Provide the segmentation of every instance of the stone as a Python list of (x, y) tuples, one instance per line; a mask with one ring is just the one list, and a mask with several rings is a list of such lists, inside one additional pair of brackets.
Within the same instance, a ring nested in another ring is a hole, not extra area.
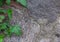
[(43, 18), (49, 19), (48, 20), (48, 22), (51, 23), (55, 22), (57, 18), (57, 14), (60, 14), (59, 11), (60, 13), (60, 8), (59, 7), (60, 5), (59, 4), (60, 0), (27, 0), (28, 4), (28, 8), (30, 12), (29, 15), (29, 16), (34, 18), (38, 20), (38, 19)]
[(60, 17), (57, 18), (57, 23), (60, 23)]
[[(26, 23), (25, 25), (27, 29), (25, 33), (24, 31), (25, 38), (24, 36), (21, 40), (23, 42), (35, 42), (33, 40), (35, 39), (35, 35), (37, 35), (40, 31), (40, 25), (34, 21), (32, 19), (31, 21)], [(27, 27), (28, 26), (30, 27)]]
[(38, 33), (40, 30), (40, 25), (37, 23), (33, 21), (31, 21), (31, 31), (34, 33)]
[(51, 33), (49, 34), (53, 33), (53, 26), (51, 25), (49, 26), (44, 26), (43, 30), (47, 33)]
[(6, 37), (4, 40), (4, 42), (19, 42), (19, 38), (21, 38), (16, 36), (12, 36), (10, 37)]
[(59, 38), (55, 37), (54, 36), (54, 41), (52, 42), (60, 42), (60, 36)]
[(60, 34), (60, 24), (57, 24), (55, 27), (55, 32), (59, 34)]
[(48, 39), (44, 38), (39, 41), (41, 42), (50, 42), (52, 40), (48, 38), (46, 38)]
[(41, 18), (36, 21), (40, 24), (47, 24), (48, 20), (43, 18)]

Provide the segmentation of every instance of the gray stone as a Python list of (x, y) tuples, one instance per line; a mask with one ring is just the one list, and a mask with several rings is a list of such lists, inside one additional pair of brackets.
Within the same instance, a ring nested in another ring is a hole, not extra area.
[(50, 42), (52, 40), (49, 38), (44, 38), (39, 41), (41, 42)]
[(21, 37), (13, 36), (11, 37), (6, 37), (4, 40), (4, 42), (19, 42), (20, 41), (19, 38)]
[(29, 22), (25, 23), (24, 27), (26, 27), (25, 30), (26, 28), (28, 29), (24, 31), (23, 39), (22, 37), (21, 40), (23, 42), (34, 42), (35, 36), (36, 35), (40, 32), (40, 25), (34, 21), (32, 20)]
[(60, 34), (60, 24), (57, 24), (55, 27), (55, 32), (59, 34)]
[(59, 4), (60, 0), (27, 0), (28, 2), (28, 8), (30, 11), (29, 17), (30, 16), (36, 19), (40, 18), (44, 18), (48, 19), (48, 23), (51, 23), (55, 21), (57, 17), (57, 13), (58, 15), (60, 11), (60, 7), (59, 9), (60, 5)]
[(47, 24), (48, 20), (44, 18), (41, 18), (37, 20), (38, 24), (42, 24), (43, 25)]
[(60, 38), (54, 37), (54, 41), (52, 42), (60, 42)]

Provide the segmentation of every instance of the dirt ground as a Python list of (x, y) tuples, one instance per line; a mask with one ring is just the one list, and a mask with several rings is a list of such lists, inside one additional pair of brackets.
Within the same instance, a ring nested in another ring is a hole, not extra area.
[(17, 36), (6, 37), (4, 40), (4, 42), (60, 42), (60, 0), (27, 0), (28, 5), (27, 8), (29, 9), (23, 8), (19, 9), (12, 7), (11, 7), (13, 10), (13, 17), (11, 21), (12, 24), (15, 25), (13, 24), (18, 24), (22, 27), (23, 33), (23, 35), (19, 37)]

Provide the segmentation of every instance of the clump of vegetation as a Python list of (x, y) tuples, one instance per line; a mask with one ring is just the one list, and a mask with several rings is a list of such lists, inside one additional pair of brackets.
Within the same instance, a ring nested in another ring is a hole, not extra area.
[(11, 36), (13, 34), (18, 35), (16, 36), (22, 35), (22, 31), (20, 26), (18, 25), (14, 25), (13, 27), (10, 23), (11, 18), (12, 20), (12, 12), (13, 12), (11, 8), (5, 9), (1, 7), (4, 5), (8, 5), (8, 7), (11, 3), (11, 1), (14, 1), (21, 4), (22, 6), (26, 7), (27, 6), (26, 1), (27, 0), (0, 0), (0, 42), (3, 42), (4, 37), (7, 36)]

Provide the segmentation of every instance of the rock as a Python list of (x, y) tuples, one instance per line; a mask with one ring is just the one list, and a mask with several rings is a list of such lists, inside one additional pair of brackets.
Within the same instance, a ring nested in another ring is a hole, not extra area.
[(57, 24), (55, 27), (55, 32), (59, 34), (60, 34), (60, 24)]
[(52, 40), (48, 38), (44, 38), (39, 41), (41, 42), (50, 42)]
[(11, 37), (6, 37), (4, 40), (4, 42), (19, 42), (19, 37), (13, 36)]
[(53, 23), (55, 20), (56, 22), (57, 16), (58, 13), (59, 15), (60, 9), (59, 7), (60, 5), (58, 5), (56, 4), (59, 4), (60, 0), (27, 0), (28, 2), (28, 6), (29, 12), (30, 10), (29, 16), (34, 18), (38, 20), (38, 19), (43, 18), (49, 19), (48, 20), (49, 23)]
[[(36, 35), (40, 32), (40, 25), (34, 21), (32, 19), (31, 21), (24, 24), (25, 31), (24, 32), (23, 39), (22, 37), (20, 41), (25, 42), (34, 42), (35, 36)], [(26, 30), (26, 28), (27, 28), (27, 29)]]
[(55, 31), (53, 30), (55, 30), (54, 25), (50, 24), (48, 25), (41, 25), (40, 36), (45, 37), (52, 37), (52, 35), (53, 35)]
[(40, 30), (40, 25), (37, 23), (33, 21), (31, 21), (31, 31), (34, 33), (38, 33)]
[(47, 24), (48, 20), (43, 18), (41, 18), (36, 21), (40, 24), (44, 24), (42, 25)]
[(54, 41), (52, 42), (60, 42), (60, 38), (54, 37)]
[(59, 23), (60, 25), (60, 17), (57, 18), (57, 23)]

